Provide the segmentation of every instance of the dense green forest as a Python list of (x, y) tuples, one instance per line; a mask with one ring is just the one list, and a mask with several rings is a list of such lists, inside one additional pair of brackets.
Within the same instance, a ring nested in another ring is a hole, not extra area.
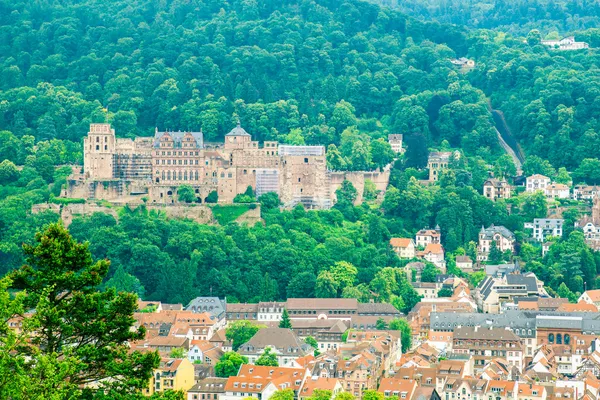
[[(390, 268), (402, 265), (388, 247), (389, 237), (413, 235), (418, 229), (440, 225), (451, 268), (454, 255), (472, 254), (480, 226), (504, 225), (517, 233), (519, 255), (528, 269), (535, 271), (554, 289), (569, 295), (594, 286), (600, 258), (586, 247), (580, 232), (570, 232), (578, 213), (574, 208), (565, 214), (567, 230), (557, 249), (542, 259), (540, 247), (527, 242), (523, 222), (547, 215), (548, 205), (544, 196), (523, 194), (495, 203), (481, 196), (482, 185), (490, 172), (512, 179), (517, 169), (499, 146), (491, 109), (500, 110), (526, 154), (525, 173), (545, 173), (560, 182), (600, 183), (600, 79), (599, 32), (594, 26), (598, 13), (592, 4), (578, 2), (576, 6), (539, 2), (526, 10), (514, 2), (496, 2), (492, 8), (461, 8), (470, 2), (443, 3), (443, 8), (431, 6), (423, 22), (401, 12), (418, 13), (417, 2), (405, 2), (400, 11), (357, 0), (211, 1), (48, 1), (0, 0), (0, 263), (3, 273), (23, 263), (21, 243), (30, 243), (37, 229), (59, 218), (53, 213), (31, 214), (31, 205), (56, 199), (71, 169), (59, 165), (82, 163), (81, 142), (90, 122), (111, 121), (119, 136), (151, 135), (156, 125), (162, 129), (203, 129), (206, 141), (220, 141), (238, 119), (257, 140), (328, 145), (328, 166), (339, 171), (382, 167), (392, 159), (384, 139), (388, 133), (403, 133), (409, 151), (392, 166), (390, 186), (381, 205), (374, 204), (370, 192), (368, 204), (352, 207), (353, 188), (345, 186), (333, 211), (280, 210), (263, 206), (264, 226), (206, 226), (187, 221), (170, 220), (142, 209), (120, 212), (119, 221), (105, 214), (75, 219), (69, 229), (78, 240), (89, 240), (93, 256), (113, 261), (105, 284), (169, 302), (185, 302), (199, 294), (227, 295), (231, 301), (275, 300), (291, 296), (343, 296), (390, 301), (406, 312), (418, 300), (405, 276)], [(460, 149), (461, 157), (435, 186), (421, 186), (428, 149)], [(555, 31), (573, 34), (591, 44), (590, 50), (558, 53), (540, 44), (540, 39)], [(474, 59), (477, 66), (469, 73), (457, 70), (449, 60), (464, 56)], [(538, 31), (501, 29), (542, 20)], [(493, 261), (501, 262), (506, 256), (498, 253)]]
[(379, 2), (395, 7), (409, 15), (425, 20), (434, 20), (444, 23), (449, 23), (467, 26), (471, 28), (494, 29), (516, 34), (526, 34), (532, 29), (556, 31), (563, 33), (599, 27), (600, 19), (600, 4), (594, 0), (569, 1), (565, 0), (382, 0)]

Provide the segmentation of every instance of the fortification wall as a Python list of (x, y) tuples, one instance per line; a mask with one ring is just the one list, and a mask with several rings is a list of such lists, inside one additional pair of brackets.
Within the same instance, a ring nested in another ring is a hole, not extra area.
[(213, 215), (210, 207), (202, 205), (148, 205), (147, 210), (154, 210), (164, 212), (168, 218), (179, 219), (190, 219), (201, 224), (208, 224), (213, 222)]
[(51, 211), (60, 214), (61, 210), (61, 205), (57, 204), (49, 203), (41, 203), (39, 204), (34, 204), (32, 207), (32, 214), (36, 214), (41, 213), (47, 211)]
[(244, 224), (253, 225), (257, 223), (262, 221), (261, 217), (260, 212), (261, 209), (260, 204), (256, 204), (256, 208), (252, 209), (249, 210), (240, 216), (234, 221), (239, 224)]
[(117, 212), (113, 209), (108, 207), (98, 205), (94, 203), (85, 203), (83, 204), (72, 204), (64, 205), (61, 210), (61, 218), (66, 228), (70, 225), (72, 221), (74, 216), (88, 216), (98, 212), (111, 215), (118, 221), (118, 216)]
[(357, 198), (354, 204), (360, 204), (363, 200), (363, 195), (365, 183), (365, 180), (370, 179), (375, 185), (377, 190), (385, 192), (389, 183), (390, 171), (386, 170), (387, 171), (342, 171), (330, 172), (331, 192), (332, 199), (336, 202), (337, 200), (335, 191), (340, 188), (344, 180), (350, 181), (357, 190)]

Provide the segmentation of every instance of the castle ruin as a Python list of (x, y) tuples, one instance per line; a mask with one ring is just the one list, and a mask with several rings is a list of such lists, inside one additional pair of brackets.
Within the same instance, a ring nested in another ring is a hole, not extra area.
[(335, 201), (335, 190), (340, 184), (341, 175), (351, 174), (353, 184), (363, 187), (365, 178), (373, 180), (379, 190), (384, 191), (389, 180), (389, 171), (334, 173), (327, 170), (325, 146), (298, 146), (282, 145), (275, 141), (265, 141), (261, 147), (239, 124), (226, 135), (224, 144), (210, 145), (204, 143), (202, 132), (160, 132), (156, 129), (154, 137), (117, 138), (110, 124), (90, 124), (90, 130), (84, 141), (84, 163), (83, 174), (71, 176), (64, 194), (67, 197), (127, 202), (144, 198), (150, 204), (172, 204), (177, 202), (177, 189), (184, 184), (194, 188), (197, 203), (204, 203), (210, 192), (217, 191), (219, 203), (232, 203), (235, 196), (246, 191), (249, 185), (258, 195), (276, 191), (285, 207), (292, 207), (300, 203), (309, 208), (329, 208)]

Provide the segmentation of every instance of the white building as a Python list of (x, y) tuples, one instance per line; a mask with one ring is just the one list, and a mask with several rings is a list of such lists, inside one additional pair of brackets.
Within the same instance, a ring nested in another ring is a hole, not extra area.
[(555, 236), (559, 237), (562, 236), (563, 231), (563, 227), (564, 219), (555, 219), (551, 218), (543, 219), (536, 218), (533, 222), (525, 223), (524, 227), (527, 229), (532, 229), (533, 233), (532, 234), (533, 238), (540, 242), (544, 241), (546, 237), (551, 237)]
[(403, 135), (401, 134), (389, 134), (388, 137), (388, 141), (392, 149), (395, 153), (399, 154), (404, 152), (404, 150), (402, 146), (403, 140)]
[(439, 226), (436, 226), (435, 229), (423, 229), (417, 232), (416, 237), (416, 246), (425, 248), (429, 243), (440, 243), (441, 235)]
[(258, 321), (281, 321), (283, 311), (285, 307), (285, 302), (259, 302), (258, 306), (258, 310), (257, 317)]
[(526, 192), (534, 192), (540, 190), (545, 193), (546, 189), (550, 184), (551, 182), (550, 178), (540, 174), (536, 174), (526, 178)]
[(417, 257), (422, 258), (432, 263), (444, 273), (446, 272), (446, 262), (444, 256), (444, 250), (441, 244), (437, 243), (429, 243), (423, 251), (417, 252)]
[(568, 199), (570, 196), (570, 190), (568, 186), (564, 184), (553, 183), (548, 185), (545, 190), (545, 194), (548, 199), (557, 199), (555, 198), (564, 199)]
[(219, 400), (235, 400), (246, 399), (250, 397), (256, 398), (262, 400), (268, 400), (278, 389), (267, 377), (245, 377), (232, 376), (229, 377), (225, 386), (225, 393), (220, 395)]
[(551, 49), (555, 50), (568, 51), (585, 49), (589, 48), (589, 44), (586, 42), (577, 42), (573, 36), (569, 36), (571, 37), (566, 37), (559, 40), (542, 40), (541, 43), (542, 44), (549, 47)]
[(415, 244), (413, 240), (409, 238), (390, 238), (390, 244), (392, 248), (397, 254), (399, 258), (406, 259), (411, 259), (415, 257)]
[(598, 186), (576, 185), (573, 190), (572, 198), (575, 200), (593, 200), (596, 196), (596, 195), (600, 190)]

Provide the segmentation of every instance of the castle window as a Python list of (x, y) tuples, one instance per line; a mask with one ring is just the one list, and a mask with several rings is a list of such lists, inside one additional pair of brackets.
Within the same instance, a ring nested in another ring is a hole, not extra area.
[(188, 181), (186, 180), (188, 180), (188, 176), (187, 171), (184, 171), (184, 180)]
[(308, 163), (308, 158), (304, 158), (304, 163)]
[(197, 158), (195, 161), (195, 165), (198, 165), (198, 161)]
[(171, 171), (167, 171), (167, 180), (171, 180)]
[(96, 145), (96, 149), (98, 152), (99, 148), (99, 145)]
[(180, 159), (181, 160), (177, 160), (179, 161), (178, 164), (181, 165), (182, 165), (182, 160)]
[(167, 164), (170, 165), (171, 165), (171, 160), (169, 160), (171, 159), (167, 160)]
[(156, 161), (157, 166), (160, 162), (160, 160), (156, 160)]
[(198, 171), (195, 171), (195, 180), (197, 181), (199, 177), (198, 175)]
[(184, 160), (184, 165), (188, 165), (188, 160), (186, 160), (188, 159)]
[(232, 173), (228, 173), (228, 178), (232, 178)]
[(99, 140), (99, 137), (96, 137), (96, 141), (98, 144)]
[(179, 180), (182, 180), (182, 172), (180, 171), (179, 170), (178, 175)]
[(107, 150), (107, 145), (105, 145), (104, 148), (104, 150)]

